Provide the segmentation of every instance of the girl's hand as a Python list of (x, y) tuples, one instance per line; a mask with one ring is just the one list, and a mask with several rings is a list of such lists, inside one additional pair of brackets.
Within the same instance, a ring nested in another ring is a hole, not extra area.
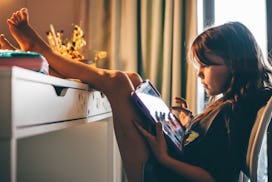
[(156, 134), (155, 136), (150, 133), (141, 126), (136, 122), (134, 122), (135, 125), (140, 132), (146, 139), (153, 153), (159, 162), (162, 162), (168, 157), (166, 140), (165, 139), (162, 129), (162, 124), (159, 122), (156, 123)]
[(180, 121), (183, 126), (187, 126), (190, 122), (193, 116), (191, 111), (188, 108), (188, 106), (186, 100), (180, 97), (175, 97), (175, 102), (179, 105), (177, 106), (173, 106), (172, 109), (178, 112), (178, 116)]

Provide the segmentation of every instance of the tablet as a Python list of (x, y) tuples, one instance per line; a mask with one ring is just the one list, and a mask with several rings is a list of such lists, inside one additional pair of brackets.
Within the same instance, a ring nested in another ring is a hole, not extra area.
[(149, 122), (151, 122), (151, 125), (155, 126), (156, 121), (157, 122), (161, 122), (163, 131), (166, 137), (166, 142), (167, 140), (168, 145), (173, 146), (175, 150), (180, 151), (182, 150), (182, 144), (184, 133), (184, 129), (181, 125), (180, 122), (176, 116), (172, 113), (170, 109), (162, 99), (159, 92), (158, 91), (149, 80), (144, 80), (131, 94), (132, 98), (136, 105), (146, 117)]

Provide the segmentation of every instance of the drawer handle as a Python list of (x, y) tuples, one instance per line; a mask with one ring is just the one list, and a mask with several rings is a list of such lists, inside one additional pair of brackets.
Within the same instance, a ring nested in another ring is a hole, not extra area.
[(57, 86), (53, 85), (55, 91), (57, 95), (58, 96), (62, 97), (66, 95), (68, 88), (67, 87)]

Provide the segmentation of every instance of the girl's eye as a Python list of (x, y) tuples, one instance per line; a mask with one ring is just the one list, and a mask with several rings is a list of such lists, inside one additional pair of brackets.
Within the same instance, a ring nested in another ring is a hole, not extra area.
[(211, 65), (202, 64), (201, 63), (200, 68), (206, 68), (210, 66)]
[(201, 62), (199, 62), (195, 60), (194, 59), (193, 64), (196, 70), (197, 70), (208, 67), (211, 65), (204, 64)]

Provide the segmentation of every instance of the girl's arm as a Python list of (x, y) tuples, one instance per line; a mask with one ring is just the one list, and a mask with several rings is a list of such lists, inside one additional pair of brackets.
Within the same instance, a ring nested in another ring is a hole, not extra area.
[(156, 122), (156, 136), (154, 136), (147, 131), (143, 128), (137, 123), (135, 121), (135, 125), (143, 136), (146, 138), (151, 148), (153, 153), (158, 161), (160, 163), (175, 172), (179, 174), (190, 181), (201, 182), (213, 182), (215, 181), (211, 175), (206, 171), (203, 169), (199, 167), (188, 164), (189, 163), (182, 162), (173, 158), (168, 155), (167, 150), (167, 146), (162, 129), (162, 126), (160, 122)]

